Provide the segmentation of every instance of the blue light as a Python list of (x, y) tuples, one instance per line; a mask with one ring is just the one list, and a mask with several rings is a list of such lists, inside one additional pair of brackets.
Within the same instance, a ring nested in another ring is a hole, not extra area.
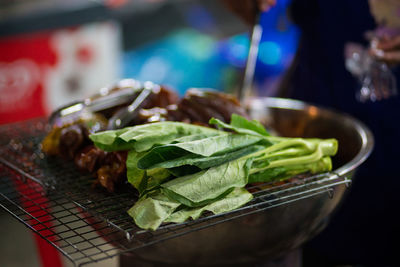
[(247, 59), (249, 46), (249, 39), (247, 34), (239, 34), (241, 35), (236, 35), (232, 37), (227, 40), (222, 48), (222, 52), (230, 64), (237, 67), (244, 67), (245, 64)]
[(267, 42), (262, 42), (259, 47), (259, 58), (262, 63), (269, 65), (275, 65), (281, 62), (281, 49), (279, 45), (277, 43), (269, 41), (265, 41)]

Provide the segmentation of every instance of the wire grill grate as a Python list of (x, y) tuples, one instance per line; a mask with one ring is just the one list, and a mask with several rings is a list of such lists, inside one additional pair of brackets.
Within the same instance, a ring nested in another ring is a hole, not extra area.
[(301, 179), (297, 178), (279, 185), (270, 185), (266, 184), (254, 186), (248, 189), (255, 197), (248, 205), (229, 213), (218, 215), (209, 213), (195, 221), (191, 221), (180, 224), (164, 224), (155, 232), (143, 230), (137, 227), (126, 212), (134, 203), (137, 197), (135, 191), (128, 189), (117, 194), (111, 194), (102, 189), (93, 187), (93, 179), (90, 175), (82, 174), (70, 163), (54, 158), (46, 158), (40, 150), (39, 144), (46, 132), (46, 120), (41, 118), (15, 124), (2, 126), (0, 132), (0, 205), (14, 217), (49, 242), (76, 265), (81, 265), (102, 260), (165, 240), (176, 237), (237, 218), (263, 211), (267, 209), (323, 193), (332, 193), (333, 186), (340, 184), (349, 184), (350, 180), (332, 173), (327, 173)]

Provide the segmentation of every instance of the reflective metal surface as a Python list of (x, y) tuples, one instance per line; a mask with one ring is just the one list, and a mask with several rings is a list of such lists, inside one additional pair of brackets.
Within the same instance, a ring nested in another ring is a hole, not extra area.
[[(147, 247), (135, 250), (132, 254), (123, 256), (124, 261), (155, 263), (191, 265), (201, 265), (242, 264), (246, 266), (250, 263), (263, 262), (281, 256), (298, 247), (321, 231), (327, 224), (332, 213), (342, 200), (347, 190), (346, 184), (332, 185), (330, 193), (319, 194), (266, 210), (258, 213), (222, 223)], [(366, 159), (372, 151), (374, 141), (371, 133), (367, 127), (360, 122), (347, 115), (308, 105), (303, 102), (285, 99), (271, 98), (258, 98), (250, 100), (247, 104), (252, 117), (259, 120), (282, 136), (301, 137), (336, 138), (339, 142), (338, 154), (333, 158), (335, 175), (343, 177), (351, 178), (356, 170)]]

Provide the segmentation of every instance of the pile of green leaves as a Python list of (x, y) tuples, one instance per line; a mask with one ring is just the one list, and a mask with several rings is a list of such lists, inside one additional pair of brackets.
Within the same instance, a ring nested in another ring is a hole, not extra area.
[(271, 136), (259, 122), (249, 120), (234, 114), (229, 125), (213, 117), (209, 123), (217, 126), (221, 130), (178, 122), (161, 122), (125, 128), (120, 130), (100, 132), (89, 136), (96, 146), (106, 151), (129, 150), (126, 164), (128, 181), (140, 192), (140, 198), (128, 212), (138, 226), (144, 229), (156, 230), (163, 222), (183, 222), (190, 218), (196, 219), (205, 211), (210, 211), (216, 214), (230, 211), (244, 205), (252, 199), (252, 195), (244, 188), (248, 183), (265, 182), (285, 179), (300, 173), (317, 173), (332, 170), (331, 156), (335, 155), (338, 145), (336, 139), (314, 139), (290, 138)]

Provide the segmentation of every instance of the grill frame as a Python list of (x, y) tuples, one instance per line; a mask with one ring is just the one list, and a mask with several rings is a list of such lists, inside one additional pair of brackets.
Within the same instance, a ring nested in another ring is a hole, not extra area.
[[(155, 232), (139, 229), (126, 212), (134, 203), (134, 191), (128, 191), (117, 194), (111, 194), (102, 189), (91, 187), (93, 179), (91, 175), (79, 173), (71, 163), (56, 159), (48, 159), (40, 150), (39, 144), (46, 132), (46, 120), (42, 118), (1, 126), (0, 133), (0, 205), (15, 218), (55, 247), (74, 264), (79, 266), (107, 259), (124, 253), (128, 253), (150, 245), (222, 223), (321, 194), (333, 194), (335, 186), (344, 184), (348, 186), (351, 182), (351, 178), (331, 172), (300, 179), (296, 178), (282, 184), (263, 188), (268, 184), (258, 185), (248, 189), (253, 192), (254, 198), (250, 203), (234, 211), (218, 215), (208, 213), (197, 220), (178, 224), (169, 224), (163, 225)], [(116, 208), (101, 210), (108, 202), (109, 200)], [(100, 200), (101, 206), (95, 206)], [(87, 202), (89, 193), (91, 197)]]

